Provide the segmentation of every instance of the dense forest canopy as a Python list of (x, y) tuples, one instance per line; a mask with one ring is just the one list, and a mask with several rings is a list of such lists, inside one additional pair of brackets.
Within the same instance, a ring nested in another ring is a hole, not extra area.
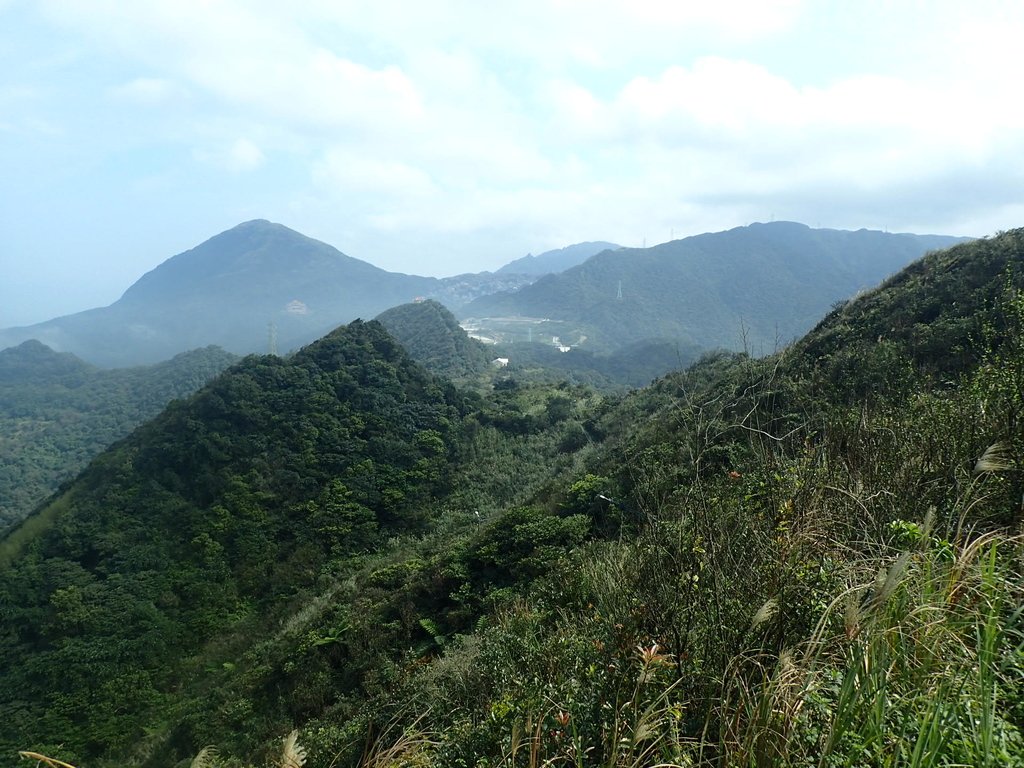
[(171, 400), (191, 394), (238, 358), (216, 347), (194, 350), (153, 366), (126, 369), (100, 370), (67, 353), (57, 353), (34, 339), (0, 352), (0, 530), (22, 519), (56, 490), (59, 483), (73, 478), (97, 454), (143, 422), (159, 414)]

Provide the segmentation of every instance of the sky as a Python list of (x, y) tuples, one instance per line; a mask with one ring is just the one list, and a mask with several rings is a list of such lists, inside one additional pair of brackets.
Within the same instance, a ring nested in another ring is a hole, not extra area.
[(518, 0), (504, 3), (440, 0), (0, 0), (0, 327), (27, 324), (114, 302), (134, 280), (170, 257), (244, 221), (261, 218), (281, 223), (387, 270), (436, 276), (495, 269), (516, 258), (590, 239), (636, 246), (763, 221), (795, 219), (811, 226), (981, 236), (1024, 225), (1024, 45), (1024, 2), (739, 0)]

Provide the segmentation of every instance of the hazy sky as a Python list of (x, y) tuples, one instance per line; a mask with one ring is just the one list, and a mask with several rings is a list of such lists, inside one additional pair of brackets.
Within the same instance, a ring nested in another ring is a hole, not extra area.
[(978, 235), (1024, 225), (1024, 2), (918, 2), (759, 0), (566, 0), (502, 2), (411, 0), (0, 0), (0, 328), (111, 303), (147, 269), (239, 222), (260, 217), (282, 223), (386, 269), (436, 275), (491, 269), (529, 253), (596, 238), (636, 246), (775, 218), (831, 227)]

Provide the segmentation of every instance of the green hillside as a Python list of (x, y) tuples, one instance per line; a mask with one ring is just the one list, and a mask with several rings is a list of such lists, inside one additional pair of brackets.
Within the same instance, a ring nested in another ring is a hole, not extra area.
[(508, 375), (487, 396), (464, 393), (431, 377), (376, 323), (353, 323), (288, 359), (250, 357), (104, 454), (55, 501), (0, 542), (0, 764), (16, 764), (15, 749), (30, 749), (82, 766), (283, 765), (280, 740), (297, 727), (307, 766), (1024, 766), (1024, 509), (1024, 299), (1024, 229), (928, 256), (875, 290), (837, 308), (795, 346), (762, 360), (723, 351), (622, 398), (600, 397), (581, 386), (532, 384)]
[[(398, 532), (421, 529), (429, 499), (446, 494), (450, 454), (458, 445), (458, 400), (417, 368), (378, 324), (357, 323), (337, 331), (286, 362), (275, 357), (247, 358), (188, 401), (181, 401), (95, 461), (58, 499), (0, 542), (3, 621), (1, 708), (6, 724), (3, 746), (12, 748), (11, 738), (75, 744), (74, 754), (87, 759), (137, 746), (144, 733), (180, 706), (172, 693), (204, 674), (199, 652), (214, 639), (270, 631), (331, 575), (322, 569), (330, 557), (372, 550)], [(233, 660), (238, 648), (221, 650)]]
[(376, 318), (406, 349), (412, 358), (433, 374), (453, 380), (464, 380), (477, 377), (488, 368), (490, 357), (486, 348), (479, 342), (469, 338), (452, 313), (436, 300), (426, 300), (415, 303), (406, 304), (387, 310)]
[(809, 330), (836, 302), (874, 285), (930, 250), (955, 244), (958, 239), (935, 236), (900, 235), (864, 230), (853, 232), (809, 228), (799, 223), (774, 222), (696, 236), (644, 249), (622, 249), (601, 253), (577, 267), (544, 278), (517, 291), (480, 298), (461, 310), (461, 317), (498, 317), (511, 315), (550, 319), (564, 342), (603, 352), (646, 339), (667, 339), (706, 349), (748, 350), (757, 354), (771, 353)]
[(189, 395), (238, 358), (214, 347), (183, 353), (158, 365), (128, 369), (100, 370), (67, 353), (57, 353), (33, 340), (0, 352), (0, 530), (21, 519), (57, 489), (58, 484), (77, 475), (94, 456), (135, 427), (158, 414), (173, 399)]

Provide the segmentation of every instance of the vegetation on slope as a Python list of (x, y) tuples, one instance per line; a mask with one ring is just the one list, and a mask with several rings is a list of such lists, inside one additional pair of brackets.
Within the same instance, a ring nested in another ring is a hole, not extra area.
[(89, 757), (123, 750), (136, 743), (173, 703), (173, 692), (202, 673), (194, 658), (204, 644), (228, 630), (249, 631), (272, 626), (283, 610), (316, 584), (326, 558), (371, 549), (394, 532), (419, 528), (429, 499), (446, 493), (451, 452), (458, 448), (459, 399), (415, 366), (378, 323), (357, 323), (332, 334), (288, 361), (272, 357), (248, 358), (186, 402), (176, 402), (157, 419), (96, 460), (53, 504), (60, 508), (42, 532), (26, 538), (18, 528), (0, 543), (0, 671), (0, 708), (6, 725), (3, 739), (58, 740), (73, 746), (72, 754)]
[(773, 222), (695, 236), (644, 249), (608, 250), (561, 274), (550, 275), (515, 292), (482, 297), (461, 310), (463, 316), (482, 317), (517, 315), (560, 321), (562, 342), (575, 345), (582, 335), (592, 350), (602, 353), (646, 339), (669, 339), (708, 350), (720, 348), (764, 354), (773, 352), (809, 330), (835, 302), (872, 286), (930, 250), (954, 244), (955, 238), (893, 234), (864, 230), (853, 232), (811, 228), (790, 222)]
[[(1018, 415), (1024, 403), (1024, 301), (1015, 267), (1024, 252), (1024, 231), (936, 256), (828, 321), (787, 356), (757, 361), (720, 355), (629, 398), (598, 421), (608, 440), (585, 476), (572, 485), (564, 505), (585, 504), (592, 520), (617, 531), (576, 550), (435, 665), (410, 673), (397, 690), (379, 701), (382, 727), (390, 713), (404, 727), (393, 727), (382, 744), (424, 765), (1024, 765), (1024, 602), (1020, 457), (1024, 442)], [(830, 360), (805, 355), (843, 327), (850, 343), (870, 339), (873, 313), (882, 305), (905, 307), (906, 345), (890, 351), (909, 375), (872, 383), (858, 399), (835, 385)], [(929, 321), (966, 340), (980, 318), (983, 332), (969, 359), (917, 343)], [(930, 287), (912, 276), (930, 274), (930, 282), (963, 286), (962, 301), (945, 302), (936, 312)], [(960, 263), (963, 273), (930, 273)]]
[(0, 531), (23, 518), (57, 489), (58, 484), (77, 475), (93, 457), (141, 423), (157, 415), (171, 400), (189, 395), (238, 358), (214, 347), (184, 353), (154, 366), (127, 369), (99, 370), (66, 353), (57, 353), (33, 340), (0, 352)]
[(509, 359), (507, 372), (520, 380), (556, 382), (562, 380), (586, 384), (605, 391), (625, 390), (649, 385), (654, 380), (668, 372), (682, 370), (697, 360), (702, 352), (701, 348), (675, 341), (650, 339), (645, 341), (623, 346), (608, 354), (597, 354), (580, 347), (564, 352), (549, 344), (533, 343), (497, 344), (493, 349), (495, 355)]
[[(70, 688), (53, 674), (69, 634), (79, 645), (103, 634), (73, 623), (111, 619), (64, 601), (62, 574), (111, 590), (118, 574), (89, 566), (146, 557), (146, 550), (121, 548), (98, 508), (58, 518), (96, 529), (61, 541), (23, 541), (18, 570), (0, 578), (0, 670), (7, 670), (0, 713), (17, 727), (17, 745), (95, 764), (171, 765), (216, 741), (224, 754), (263, 760), (295, 726), (312, 765), (537, 766), (1024, 765), (1024, 550), (1020, 537), (1024, 444), (1024, 282), (1014, 269), (1024, 254), (1024, 230), (942, 253), (839, 311), (792, 350), (763, 360), (722, 353), (620, 400), (598, 399), (581, 388), (507, 385), (483, 399), (450, 391), (444, 478), (421, 487), (407, 474), (406, 494), (421, 505), (393, 516), (389, 540), (355, 551), (346, 548), (366, 531), (342, 531), (334, 556), (305, 536), (311, 521), (348, 521), (347, 509), (317, 495), (345, 470), (316, 463), (332, 440), (231, 485), (248, 503), (214, 493), (198, 515), (216, 521), (209, 538), (257, 558), (224, 558), (230, 604), (215, 604), (179, 664), (139, 664), (130, 642), (162, 619), (143, 602), (127, 612), (130, 638), (118, 637), (122, 675), (172, 676), (145, 718), (118, 687)], [(135, 507), (161, 507), (159, 491), (187, 478), (199, 488), (219, 488), (237, 441), (259, 441), (269, 425), (236, 405), (267, 400), (292, 430), (270, 430), (285, 459), (334, 412), (300, 388), (298, 411), (279, 403), (298, 375), (289, 363), (260, 361), (274, 375), (249, 388), (230, 376), (159, 420), (179, 440), (164, 459), (117, 464), (144, 484)], [(131, 583), (151, 583), (210, 555), (188, 529)], [(100, 477), (117, 463), (111, 452), (68, 492), (103, 495), (109, 510), (125, 504), (118, 485)], [(889, 364), (841, 356), (847, 344), (871, 351), (891, 309)], [(179, 604), (153, 603), (172, 628), (206, 598), (171, 591)], [(934, 324), (969, 344), (959, 355), (925, 343)], [(363, 376), (344, 402), (375, 400), (376, 378)], [(196, 514), (177, 501), (165, 516), (180, 528)], [(281, 494), (299, 489), (299, 513), (281, 514)], [(271, 535), (244, 537), (250, 518), (269, 520)], [(935, 304), (931, 290), (947, 283), (955, 299)], [(404, 377), (430, 383), (413, 366)], [(359, 370), (381, 368), (369, 355)]]
[(489, 368), (490, 357), (484, 344), (469, 337), (459, 325), (454, 315), (439, 302), (432, 300), (426, 300), (413, 303), (400, 305), (382, 313), (376, 318), (406, 349), (414, 360), (433, 374), (458, 382), (464, 382), (476, 379)]

